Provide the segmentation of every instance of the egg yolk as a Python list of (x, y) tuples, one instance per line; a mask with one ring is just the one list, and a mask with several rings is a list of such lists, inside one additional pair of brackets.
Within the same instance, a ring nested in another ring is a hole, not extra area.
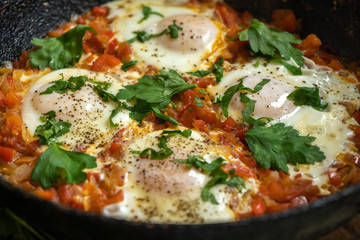
[(33, 107), (40, 116), (54, 109), (58, 120), (73, 122), (77, 118), (85, 119), (90, 122), (97, 118), (102, 114), (106, 104), (101, 101), (90, 85), (83, 87), (75, 92), (68, 91), (70, 92), (63, 94), (61, 94), (54, 92), (50, 94), (39, 94), (47, 89), (50, 85), (45, 85), (40, 88), (33, 98), (32, 101)]
[[(297, 107), (294, 105), (293, 101), (288, 100), (287, 97), (289, 94), (295, 90), (293, 86), (287, 84), (276, 79), (271, 78), (269, 83), (266, 84), (259, 92), (255, 93), (248, 93), (247, 96), (251, 99), (256, 101), (255, 105), (255, 109), (253, 114), (254, 118), (267, 117), (278, 119), (282, 117), (295, 111)], [(269, 79), (268, 77), (258, 76), (252, 76), (244, 79), (243, 82), (244, 86), (249, 88), (254, 89), (257, 84), (261, 82), (264, 78)], [(235, 111), (239, 112), (245, 109), (246, 105), (240, 101), (240, 97), (237, 93), (232, 99), (230, 103), (230, 107)], [(230, 108), (230, 115), (232, 111)]]
[(177, 38), (173, 38), (169, 35), (164, 35), (156, 39), (162, 46), (175, 51), (186, 53), (198, 51), (210, 50), (217, 37), (219, 31), (216, 25), (207, 17), (197, 15), (189, 14), (181, 14), (169, 17), (168, 17), (159, 22), (154, 29), (156, 33), (158, 33), (168, 28), (168, 26), (175, 24), (182, 28), (182, 30), (178, 31), (179, 37)]

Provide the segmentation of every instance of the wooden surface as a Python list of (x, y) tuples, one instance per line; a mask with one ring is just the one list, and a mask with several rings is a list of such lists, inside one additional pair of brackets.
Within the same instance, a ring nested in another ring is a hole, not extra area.
[(356, 216), (346, 224), (338, 228), (326, 235), (316, 240), (360, 240), (360, 214), (359, 214)]

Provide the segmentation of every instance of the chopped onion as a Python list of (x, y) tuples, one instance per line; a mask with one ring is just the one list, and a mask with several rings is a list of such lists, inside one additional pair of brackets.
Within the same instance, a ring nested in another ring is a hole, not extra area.
[(0, 82), (0, 88), (1, 92), (5, 95), (8, 93), (9, 89), (9, 87), (7, 79), (8, 74), (6, 73), (1, 77)]
[(14, 179), (18, 181), (22, 181), (30, 178), (31, 173), (32, 169), (27, 164), (23, 164), (21, 165), (15, 169), (14, 174), (13, 172)]

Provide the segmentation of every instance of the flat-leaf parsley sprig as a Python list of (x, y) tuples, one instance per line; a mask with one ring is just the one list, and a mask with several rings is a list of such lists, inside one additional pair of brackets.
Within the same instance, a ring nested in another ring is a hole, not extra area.
[(178, 126), (178, 122), (173, 118), (161, 112), (166, 109), (174, 95), (189, 89), (195, 88), (198, 85), (192, 84), (187, 84), (183, 78), (175, 71), (171, 69), (168, 71), (159, 70), (160, 75), (147, 76), (147, 75), (138, 80), (137, 84), (125, 86), (125, 89), (121, 89), (115, 98), (126, 100), (129, 102), (135, 101), (136, 102), (134, 106), (131, 110), (130, 116), (131, 118), (140, 122), (144, 118), (151, 113), (153, 113), (159, 118)]
[[(268, 27), (257, 19), (253, 19), (249, 28), (244, 30), (239, 33), (239, 37), (240, 41), (249, 41), (250, 46), (251, 50), (255, 53), (266, 57), (267, 58), (274, 59), (283, 65), (291, 72), (295, 75), (301, 75), (301, 69), (295, 66), (291, 65), (281, 59), (289, 60), (293, 59), (299, 67), (303, 66), (304, 63), (303, 52), (292, 45), (301, 43), (301, 40), (296, 38), (291, 34), (285, 31), (280, 30)], [(278, 58), (277, 53), (279, 56)]]
[(167, 142), (169, 138), (178, 134), (186, 138), (190, 138), (192, 131), (189, 129), (185, 130), (165, 130), (161, 133), (162, 137), (161, 135), (158, 145), (158, 147), (161, 149), (158, 151), (152, 148), (147, 148), (141, 151), (135, 150), (131, 152), (134, 154), (138, 154), (142, 157), (150, 157), (150, 159), (158, 160), (162, 160), (172, 155), (173, 151), (167, 146)]
[(34, 38), (30, 42), (39, 47), (29, 52), (28, 55), (30, 59), (30, 65), (33, 67), (38, 67), (43, 70), (47, 65), (53, 70), (72, 67), (79, 61), (82, 55), (83, 49), (82, 40), (86, 30), (90, 30), (96, 34), (96, 31), (88, 25), (77, 25), (77, 26), (68, 31), (59, 37), (42, 39)]
[(31, 180), (35, 181), (39, 180), (40, 184), (45, 188), (49, 188), (58, 181), (59, 177), (66, 181), (66, 183), (78, 183), (86, 181), (87, 175), (82, 169), (89, 168), (94, 168), (97, 166), (95, 157), (89, 155), (84, 153), (67, 151), (58, 146), (62, 143), (55, 142), (57, 138), (70, 131), (71, 124), (66, 122), (59, 122), (55, 121), (56, 114), (53, 110), (45, 114), (45, 117), (41, 117), (41, 121), (46, 123), (36, 128), (35, 136), (40, 137), (39, 142), (42, 145), (49, 145), (49, 148), (41, 154), (31, 174)]
[(220, 157), (213, 161), (209, 163), (204, 160), (201, 156), (195, 155), (188, 155), (188, 159), (175, 159), (172, 161), (181, 163), (186, 164), (188, 169), (191, 169), (191, 167), (195, 167), (196, 169), (200, 169), (206, 172), (209, 172), (209, 175), (211, 178), (204, 187), (201, 192), (201, 196), (203, 201), (209, 201), (214, 204), (218, 204), (214, 194), (210, 192), (211, 188), (219, 184), (225, 184), (231, 187), (235, 188), (239, 190), (245, 187), (245, 183), (243, 179), (238, 176), (234, 176), (233, 172), (226, 173), (222, 168), (226, 164), (224, 163), (226, 160)]

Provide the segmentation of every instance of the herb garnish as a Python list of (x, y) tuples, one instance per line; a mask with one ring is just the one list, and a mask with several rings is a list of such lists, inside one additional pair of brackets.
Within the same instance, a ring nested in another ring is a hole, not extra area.
[(328, 104), (324, 105), (321, 104), (321, 99), (319, 93), (319, 89), (317, 88), (303, 87), (295, 87), (296, 90), (294, 91), (289, 95), (288, 95), (287, 99), (292, 100), (293, 100), (295, 105), (297, 106), (306, 105), (310, 106), (315, 109), (319, 111), (324, 111)]
[(284, 123), (278, 123), (268, 127), (260, 126), (256, 126), (245, 132), (245, 138), (251, 151), (253, 154), (258, 164), (263, 168), (268, 169), (271, 167), (282, 171), (286, 173), (288, 172), (288, 168), (287, 163), (291, 163), (295, 165), (298, 163), (302, 164), (320, 162), (325, 159), (324, 153), (316, 146), (311, 145), (309, 144), (315, 140), (315, 137), (309, 136), (299, 136), (299, 132), (290, 126), (286, 127)]
[(159, 16), (163, 18), (164, 16), (164, 15), (158, 12), (152, 11), (152, 9), (150, 7), (146, 6), (143, 4), (142, 5), (142, 12), (144, 16), (143, 17), (138, 23), (140, 23), (146, 20), (151, 16), (149, 15), (155, 15)]
[(131, 110), (132, 109), (129, 105), (124, 102), (120, 101), (116, 96), (106, 91), (108, 90), (108, 89), (111, 85), (111, 83), (94, 81), (89, 81), (94, 84), (93, 88), (94, 90), (104, 102), (109, 102), (109, 100), (113, 101), (113, 102), (117, 103), (118, 106), (114, 109), (111, 112), (109, 120), (110, 126), (114, 127), (118, 127), (119, 123), (114, 124), (113, 120), (113, 116), (114, 117), (123, 109)]
[(241, 187), (245, 187), (245, 183), (243, 179), (239, 176), (235, 176), (229, 172), (229, 174), (221, 169), (224, 164), (225, 159), (220, 157), (208, 164), (201, 156), (195, 155), (188, 155), (188, 159), (174, 159), (173, 162), (177, 162), (187, 164), (189, 170), (193, 165), (197, 169), (201, 169), (206, 172), (209, 172), (209, 176), (213, 178), (206, 184), (202, 190), (201, 195), (203, 201), (209, 201), (214, 204), (218, 204), (218, 203), (213, 193), (210, 192), (210, 189), (216, 185), (221, 184), (225, 184), (231, 187), (236, 188), (240, 190)]
[(41, 122), (43, 122), (46, 124), (37, 126), (34, 136), (39, 137), (39, 141), (40, 145), (50, 145), (53, 143), (55, 143), (56, 139), (66, 133), (70, 132), (71, 123), (62, 121), (58, 122), (55, 120), (56, 114), (54, 111), (50, 111), (45, 114), (46, 115), (40, 117)]
[(254, 111), (255, 107), (255, 101), (248, 98), (245, 94), (241, 93), (240, 97), (242, 102), (246, 103), (246, 107), (242, 112), (243, 119), (246, 123), (254, 125), (251, 129), (245, 132), (245, 139), (257, 163), (263, 168), (268, 169), (271, 167), (284, 172), (288, 172), (287, 164), (291, 163), (295, 165), (298, 163), (302, 164), (320, 162), (325, 159), (324, 153), (316, 146), (311, 145), (309, 144), (315, 140), (315, 137), (309, 136), (299, 136), (299, 132), (291, 126), (286, 127), (284, 123), (277, 123), (269, 127), (263, 126), (273, 119), (264, 117), (257, 119), (252, 118), (251, 115)]
[(89, 26), (85, 25), (78, 25), (57, 38), (49, 38), (43, 39), (33, 38), (31, 43), (40, 47), (33, 50), (28, 53), (28, 55), (30, 58), (30, 65), (33, 67), (38, 67), (43, 70), (48, 64), (51, 69), (55, 70), (57, 69), (73, 67), (80, 59), (83, 51), (82, 40), (86, 30), (90, 30), (95, 33), (97, 32)]
[(55, 142), (56, 138), (68, 132), (71, 125), (70, 123), (62, 122), (56, 122), (55, 119), (56, 115), (54, 111), (51, 111), (45, 114), (48, 117), (42, 117), (40, 118), (42, 122), (46, 122), (45, 124), (37, 127), (35, 135), (40, 137), (39, 144), (45, 145), (49, 145), (49, 148), (41, 154), (31, 174), (31, 180), (34, 181), (39, 180), (41, 185), (45, 188), (48, 188), (58, 181), (58, 177), (65, 178), (67, 183), (78, 183), (83, 182), (87, 179), (87, 174), (81, 170), (85, 168), (93, 168), (97, 166), (95, 157), (89, 155), (84, 153), (67, 151), (58, 146), (62, 143)]
[(181, 131), (182, 130), (163, 130), (162, 135), (158, 144), (159, 149), (161, 150), (157, 151), (155, 149), (151, 148), (146, 148), (145, 150), (141, 151), (132, 151), (133, 154), (138, 154), (142, 157), (149, 157), (152, 159), (157, 160), (161, 160), (166, 158), (170, 156), (173, 152), (167, 145), (167, 141), (169, 137), (174, 136), (178, 134), (186, 138), (190, 138), (192, 131), (189, 129)]
[(262, 117), (258, 119), (255, 119), (250, 115), (254, 112), (255, 108), (255, 103), (256, 101), (249, 98), (244, 94), (242, 93), (240, 93), (240, 101), (246, 104), (246, 108), (243, 110), (242, 111), (242, 115), (243, 121), (249, 124), (256, 126), (262, 126), (268, 123), (272, 120), (274, 120), (272, 118), (264, 117)]
[(198, 97), (194, 96), (196, 97), (194, 97), (195, 103), (198, 107), (203, 107), (203, 105), (202, 100)]
[(221, 80), (222, 79), (224, 70), (223, 70), (222, 66), (224, 62), (223, 56), (222, 58), (221, 56), (215, 64), (214, 64), (212, 69), (210, 70), (198, 70), (194, 72), (186, 72), (189, 74), (198, 77), (203, 77), (208, 75), (212, 73), (215, 74), (216, 78), (216, 82), (219, 83)]
[(84, 76), (73, 77), (73, 76), (68, 79), (68, 81), (65, 81), (64, 78), (63, 74), (61, 74), (63, 78), (55, 81), (52, 81), (53, 85), (49, 87), (43, 92), (40, 93), (40, 95), (46, 94), (50, 94), (54, 92), (54, 91), (60, 94), (63, 94), (68, 92), (68, 90), (74, 92), (84, 86), (86, 81), (88, 80), (88, 77)]
[[(296, 75), (301, 75), (301, 69), (295, 66), (289, 64), (282, 60), (282, 58), (288, 61), (292, 58), (300, 68), (304, 63), (303, 52), (292, 45), (301, 43), (301, 40), (297, 39), (291, 34), (285, 31), (277, 30), (279, 29), (268, 28), (265, 24), (261, 22), (257, 19), (253, 19), (251, 24), (248, 29), (244, 30), (239, 33), (239, 37), (240, 41), (249, 41), (250, 47), (255, 54), (259, 54), (271, 59), (271, 58), (275, 58), (291, 72)], [(276, 52), (281, 56), (276, 57)]]
[(179, 35), (178, 32), (183, 30), (183, 28), (179, 26), (174, 22), (173, 23), (173, 24), (168, 26), (168, 28), (163, 30), (162, 32), (155, 34), (148, 34), (147, 32), (143, 31), (136, 31), (132, 32), (136, 35), (135, 37), (128, 40), (126, 42), (130, 43), (134, 43), (136, 41), (142, 42), (143, 43), (150, 40), (150, 39), (162, 36), (163, 35), (170, 35), (171, 38), (178, 38)]
[(137, 61), (132, 61), (126, 62), (124, 58), (123, 59), (123, 66), (122, 64), (121, 69), (125, 72), (127, 72), (130, 67), (134, 66), (139, 62)]
[(243, 79), (245, 78), (242, 78), (238, 80), (239, 82), (240, 83), (229, 88), (225, 91), (224, 95), (219, 97), (215, 99), (215, 103), (218, 103), (220, 107), (221, 107), (223, 111), (225, 116), (228, 117), (228, 107), (231, 100), (234, 95), (239, 91), (246, 91), (251, 93), (255, 93), (261, 90), (265, 84), (266, 85), (270, 80), (271, 79), (264, 79), (259, 83), (255, 86), (254, 90), (251, 89), (244, 86), (243, 83)]
[(172, 70), (167, 71), (159, 70), (160, 75), (146, 76), (138, 80), (137, 84), (125, 86), (125, 89), (121, 89), (116, 96), (116, 98), (130, 101), (135, 100), (136, 102), (135, 106), (131, 110), (130, 117), (135, 120), (141, 122), (143, 118), (150, 114), (152, 112), (158, 117), (175, 125), (179, 125), (176, 120), (165, 114), (161, 113), (161, 111), (165, 110), (171, 101), (172, 96), (188, 89), (194, 88), (198, 85), (192, 84), (187, 84), (181, 76), (176, 71)]

